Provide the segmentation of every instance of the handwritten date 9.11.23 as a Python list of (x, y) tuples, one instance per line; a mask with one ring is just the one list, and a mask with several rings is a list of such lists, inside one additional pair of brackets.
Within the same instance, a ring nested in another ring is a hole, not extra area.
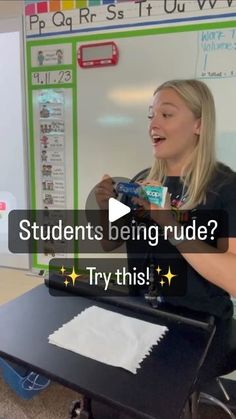
[(61, 84), (72, 83), (72, 71), (70, 70), (58, 70), (54, 71), (47, 71), (33, 72), (32, 75), (32, 84), (35, 85), (44, 85), (57, 84)]

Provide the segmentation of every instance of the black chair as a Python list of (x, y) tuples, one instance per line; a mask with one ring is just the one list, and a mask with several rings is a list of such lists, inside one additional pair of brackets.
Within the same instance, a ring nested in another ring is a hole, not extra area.
[[(232, 419), (236, 419), (236, 415), (232, 411), (228, 405), (230, 402), (230, 397), (220, 377), (236, 370), (236, 319), (232, 319), (229, 323), (228, 330), (223, 331), (223, 335), (221, 335), (222, 331), (220, 330), (213, 341), (206, 359), (201, 368), (198, 381), (195, 386), (195, 389), (190, 399), (187, 404), (183, 415), (183, 419), (199, 419), (199, 404), (204, 403), (211, 404), (220, 408)], [(212, 385), (216, 384), (221, 391), (223, 396), (223, 400), (208, 393), (206, 393), (206, 388)], [(223, 345), (219, 345), (218, 349), (216, 348), (221, 338)], [(222, 358), (222, 349), (224, 346), (224, 355)], [(210, 380), (211, 374), (213, 378)]]
[(147, 169), (144, 169), (135, 175), (131, 180), (131, 182), (137, 182), (143, 180), (147, 177), (150, 170), (150, 168), (145, 168)]

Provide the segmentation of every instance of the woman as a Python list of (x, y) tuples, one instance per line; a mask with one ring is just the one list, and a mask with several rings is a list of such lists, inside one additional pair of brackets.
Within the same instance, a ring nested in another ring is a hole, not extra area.
[[(164, 83), (156, 89), (152, 105), (149, 109), (149, 133), (152, 143), (155, 161), (146, 181), (142, 183), (168, 185), (168, 193), (164, 210), (168, 210), (174, 207), (183, 210), (203, 209), (212, 210), (224, 209), (229, 217), (228, 248), (226, 252), (214, 253), (208, 244), (198, 240), (191, 244), (192, 253), (188, 252), (189, 241), (182, 241), (175, 246), (189, 264), (205, 281), (209, 286), (209, 290), (219, 291), (221, 288), (220, 296), (236, 295), (236, 282), (234, 273), (236, 269), (236, 218), (234, 214), (236, 210), (236, 175), (231, 169), (215, 160), (215, 109), (213, 97), (209, 89), (203, 82), (196, 80), (175, 80)], [(107, 174), (97, 188), (97, 200), (100, 208), (107, 208), (108, 199), (114, 195), (112, 180)], [(144, 207), (159, 210), (154, 212), (155, 221), (164, 224), (162, 220), (162, 209), (143, 200), (134, 199), (134, 201)], [(232, 316), (232, 306), (227, 296), (228, 310), (226, 317)], [(225, 240), (219, 240), (216, 246), (220, 249), (225, 244)], [(204, 297), (214, 298), (210, 291)], [(173, 216), (167, 221), (173, 225)], [(113, 243), (113, 247), (119, 245)]]
[[(152, 220), (162, 227), (167, 224), (180, 227), (170, 210), (174, 207), (183, 210), (205, 209), (211, 212), (214, 219), (214, 210), (225, 210), (229, 218), (229, 231), (225, 234), (228, 238), (228, 250), (222, 253), (214, 252), (211, 244), (198, 240), (191, 242), (191, 254), (189, 250), (190, 243), (186, 240), (175, 241), (170, 235), (170, 246), (174, 246), (179, 254), (186, 260), (188, 268), (187, 278), (188, 282), (186, 294), (182, 297), (164, 298), (172, 306), (190, 309), (215, 316), (217, 331), (209, 354), (200, 374), (200, 384), (222, 373), (225, 365), (224, 355), (227, 351), (227, 338), (233, 311), (230, 294), (236, 296), (236, 214), (236, 177), (234, 172), (226, 166), (216, 161), (215, 154), (215, 109), (213, 97), (209, 89), (203, 82), (196, 80), (173, 80), (165, 83), (158, 87), (154, 93), (153, 102), (149, 110), (149, 134), (151, 139), (155, 161), (144, 183), (164, 185), (168, 187), (168, 193), (164, 209), (148, 203), (148, 201), (136, 198), (132, 200), (146, 209), (151, 209)], [(101, 208), (106, 208), (109, 197), (114, 196), (112, 179), (106, 174), (97, 189), (97, 202)], [(225, 240), (222, 234), (216, 242), (217, 249), (223, 249)], [(127, 243), (127, 249), (133, 251), (132, 244)], [(108, 249), (111, 244), (105, 242), (104, 246)], [(120, 243), (112, 244), (113, 248)], [(155, 258), (155, 249), (152, 250)]]

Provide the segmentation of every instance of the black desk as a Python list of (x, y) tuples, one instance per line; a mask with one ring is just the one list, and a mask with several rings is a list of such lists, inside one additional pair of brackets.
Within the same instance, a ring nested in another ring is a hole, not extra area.
[[(24, 364), (56, 381), (85, 395), (108, 404), (137, 418), (144, 419), (175, 419), (179, 417), (192, 388), (200, 366), (205, 356), (210, 339), (210, 332), (196, 327), (132, 312), (127, 309), (95, 302), (79, 296), (69, 296), (62, 292), (60, 297), (52, 297), (45, 285), (41, 285), (22, 296), (0, 307), (0, 355), (11, 360)], [(165, 337), (153, 350), (150, 356), (142, 362), (142, 367), (136, 375), (122, 369), (109, 366), (52, 345), (48, 343), (48, 336), (64, 323), (70, 320), (84, 309), (94, 304), (108, 309), (155, 323), (168, 325), (169, 331)]]

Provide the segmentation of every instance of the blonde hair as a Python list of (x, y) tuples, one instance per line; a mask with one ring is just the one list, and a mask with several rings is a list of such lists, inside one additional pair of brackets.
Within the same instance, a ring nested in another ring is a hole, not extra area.
[[(197, 119), (201, 118), (201, 123), (200, 132), (197, 144), (190, 158), (188, 163), (183, 169), (181, 175), (181, 180), (183, 183), (183, 191), (185, 191), (186, 200), (181, 208), (186, 209), (190, 209), (205, 201), (207, 187), (216, 167), (215, 146), (215, 106), (212, 94), (206, 84), (198, 80), (191, 79), (189, 80), (174, 80), (165, 82), (155, 90), (154, 95), (164, 89), (171, 88), (181, 97)], [(166, 172), (165, 161), (157, 158), (150, 171), (148, 177), (162, 182), (165, 180)]]

